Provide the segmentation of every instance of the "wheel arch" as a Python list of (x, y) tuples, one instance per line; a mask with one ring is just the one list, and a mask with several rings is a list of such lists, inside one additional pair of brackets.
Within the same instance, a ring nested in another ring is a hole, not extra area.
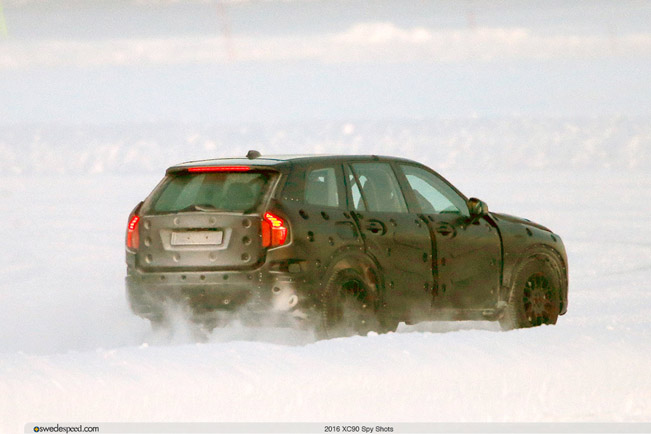
[(374, 286), (379, 298), (383, 300), (385, 287), (385, 278), (381, 267), (376, 259), (367, 253), (361, 248), (344, 248), (340, 250), (330, 259), (328, 267), (319, 282), (320, 290), (324, 290), (324, 285), (328, 282), (332, 275), (346, 269), (352, 269), (361, 273)]
[(559, 288), (560, 306), (560, 315), (566, 313), (568, 301), (568, 275), (567, 260), (564, 253), (547, 244), (540, 243), (531, 246), (516, 255), (511, 255), (511, 261), (505, 260), (504, 264), (503, 287), (503, 293), (500, 298), (501, 301), (507, 301), (511, 295), (514, 283), (518, 276), (518, 272), (522, 269), (526, 262), (536, 257), (544, 259), (548, 261), (553, 261), (558, 267), (560, 271), (559, 275), (561, 282), (561, 288)]

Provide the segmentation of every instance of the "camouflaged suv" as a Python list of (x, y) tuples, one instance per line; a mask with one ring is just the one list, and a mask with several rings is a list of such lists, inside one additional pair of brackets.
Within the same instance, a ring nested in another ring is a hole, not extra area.
[(166, 308), (171, 302), (186, 305), (195, 320), (216, 326), (235, 316), (253, 324), (270, 317), (291, 325), (314, 328), (321, 337), (394, 330), (400, 322), (412, 323), (440, 319), (470, 319), (499, 320), (504, 329), (554, 323), (567, 310), (568, 284), (567, 258), (561, 238), (548, 229), (531, 221), (488, 211), (486, 204), (478, 199), (469, 199), (433, 170), (408, 159), (373, 156), (263, 156), (252, 150), (247, 157), (188, 162), (170, 167), (160, 184), (130, 214), (126, 235), (127, 293), (133, 312), (158, 324), (165, 321)]

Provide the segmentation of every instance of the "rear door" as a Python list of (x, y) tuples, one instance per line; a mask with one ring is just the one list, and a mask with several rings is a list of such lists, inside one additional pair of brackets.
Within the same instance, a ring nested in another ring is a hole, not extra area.
[(319, 282), (340, 253), (352, 246), (358, 248), (362, 245), (360, 234), (346, 208), (346, 198), (341, 163), (321, 162), (309, 164), (294, 164), (283, 191), (282, 210), (292, 224), (292, 240), (291, 259), (301, 262), (308, 279), (313, 282)]
[(501, 253), (500, 238), (496, 229), (484, 218), (471, 221), (467, 206), (466, 199), (439, 176), (421, 165), (402, 163), (398, 165), (403, 180), (410, 188), (409, 195), (415, 206), (419, 208), (423, 219), (429, 226), (434, 235), (436, 262), (435, 271), (438, 289), (433, 306), (460, 309), (482, 309), (495, 307), (500, 280), (501, 264)]
[(430, 290), (433, 286), (433, 275), (431, 265), (432, 244), (428, 227), (418, 216), (409, 212), (407, 204), (391, 164), (384, 162), (361, 162), (348, 164), (346, 179), (349, 186), (350, 204), (357, 223), (362, 234), (367, 252), (374, 257), (380, 265), (385, 279), (386, 292), (385, 299), (390, 309), (408, 313), (411, 320), (415, 321), (425, 317), (430, 308), (431, 300)]
[(205, 168), (195, 172), (184, 170), (169, 174), (144, 203), (141, 211), (140, 244), (137, 255), (138, 266), (143, 269), (167, 271), (201, 269), (236, 269), (251, 268), (263, 261), (265, 252), (261, 244), (261, 211), (278, 177), (278, 172), (249, 168)]

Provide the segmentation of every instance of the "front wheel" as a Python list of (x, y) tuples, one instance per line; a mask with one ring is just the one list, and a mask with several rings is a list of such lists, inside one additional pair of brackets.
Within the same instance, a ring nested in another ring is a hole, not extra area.
[(544, 324), (556, 324), (560, 311), (562, 278), (561, 277), (561, 269), (556, 260), (545, 255), (531, 257), (520, 266), (513, 283), (506, 309), (500, 321), (501, 327), (505, 330), (538, 326)]

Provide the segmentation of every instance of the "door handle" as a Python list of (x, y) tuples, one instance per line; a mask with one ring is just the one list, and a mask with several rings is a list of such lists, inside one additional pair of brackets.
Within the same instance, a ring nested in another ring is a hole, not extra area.
[(445, 237), (454, 237), (456, 234), (456, 230), (452, 225), (445, 223), (444, 223), (437, 225), (436, 232)]
[(365, 227), (367, 231), (368, 231), (375, 234), (380, 233), (384, 233), (384, 226), (380, 221), (374, 220), (372, 220), (367, 223)]

